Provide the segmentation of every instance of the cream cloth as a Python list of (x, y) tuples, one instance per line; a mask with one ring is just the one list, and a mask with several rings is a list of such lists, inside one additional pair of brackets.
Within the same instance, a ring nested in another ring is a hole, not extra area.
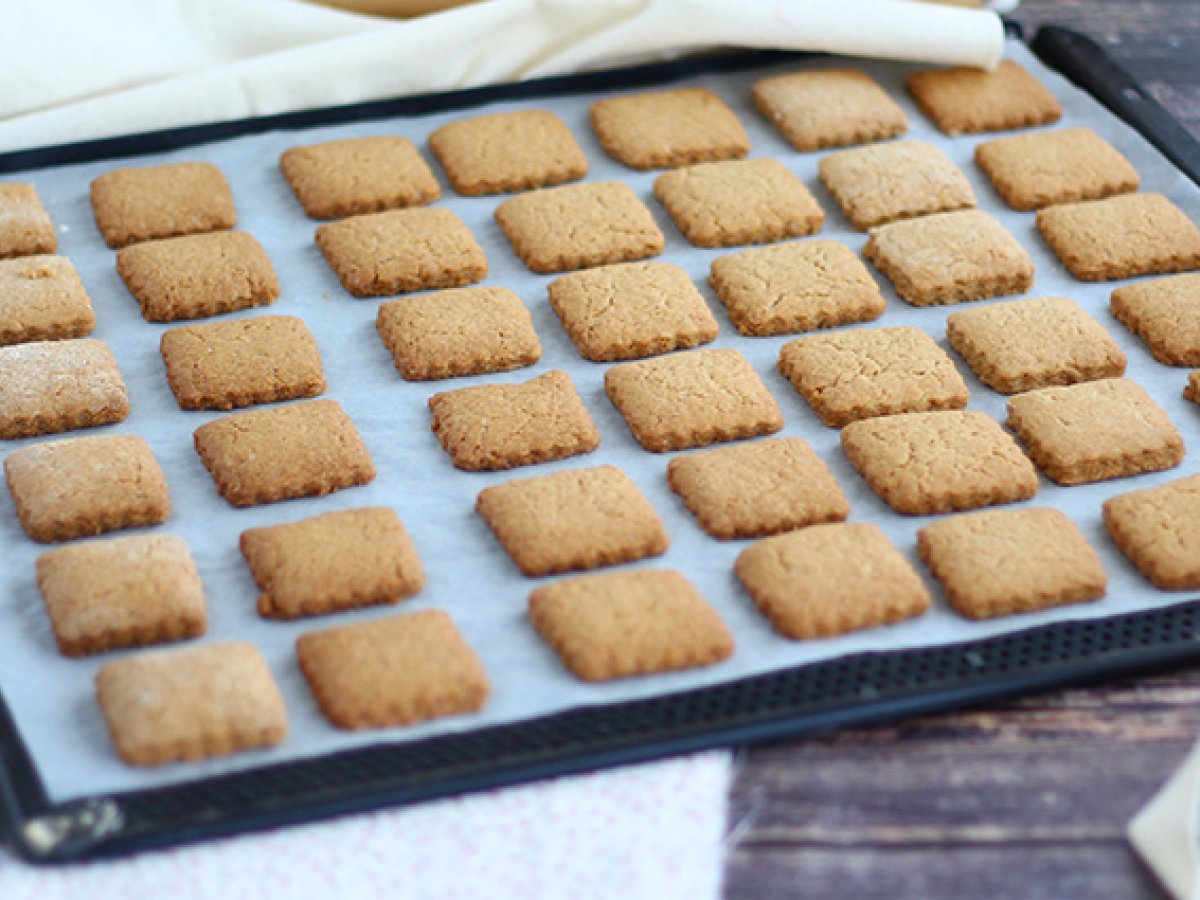
[(1183, 764), (1160, 790), (1129, 823), (1128, 836), (1141, 856), (1177, 900), (1200, 900), (1200, 773), (1200, 742), (1192, 750)]

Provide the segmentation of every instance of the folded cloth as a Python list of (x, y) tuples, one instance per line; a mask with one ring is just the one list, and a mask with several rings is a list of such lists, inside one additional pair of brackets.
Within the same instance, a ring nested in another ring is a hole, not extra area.
[(1200, 743), (1198, 743), (1181, 766), (1160, 790), (1137, 814), (1129, 824), (1128, 835), (1136, 850), (1177, 900), (1200, 900), (1200, 836), (1197, 829), (1200, 824)]
[(995, 12), (947, 5), (877, 0), (651, 0), (492, 0), (404, 21), (378, 18), (287, 0), (41, 0), (7, 9), (0, 44), (5, 89), (0, 93), (0, 151), (40, 146), (198, 123), (220, 121), (557, 74), (666, 56), (703, 48), (730, 46), (807, 50), (992, 68), (1003, 52), (1003, 27)]

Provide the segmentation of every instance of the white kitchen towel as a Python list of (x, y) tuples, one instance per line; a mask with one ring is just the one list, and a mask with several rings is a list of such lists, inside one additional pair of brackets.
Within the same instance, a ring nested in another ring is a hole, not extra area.
[(1197, 743), (1183, 764), (1159, 791), (1130, 822), (1127, 835), (1140, 855), (1177, 900), (1200, 900), (1200, 785), (1200, 743)]

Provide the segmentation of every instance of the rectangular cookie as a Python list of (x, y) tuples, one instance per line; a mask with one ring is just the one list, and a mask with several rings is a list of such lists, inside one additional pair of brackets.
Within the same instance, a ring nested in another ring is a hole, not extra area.
[(883, 140), (903, 134), (907, 128), (907, 119), (903, 111), (874, 80), (860, 71), (845, 69), (829, 69), (797, 72), (761, 78), (753, 84), (752, 93), (755, 104), (764, 117), (777, 127), (796, 150), (807, 151)]
[(1103, 505), (1103, 521), (1109, 534), (1119, 549), (1154, 586), (1163, 590), (1187, 590), (1200, 588), (1200, 475), (1191, 475), (1156, 487), (1133, 491), (1106, 499)]
[(246, 232), (221, 232), (147, 242), (118, 250), (117, 270), (133, 297), (138, 301), (143, 317), (151, 323), (202, 318), (272, 303), (280, 296), (279, 283), (271, 262), (256, 239)]
[(182, 410), (210, 409), (225, 410), (257, 404), (317, 396), (325, 391), (326, 384), (316, 341), (302, 319), (285, 316), (266, 316), (257, 318), (179, 327), (164, 332), (160, 342), (160, 350), (166, 369), (168, 383)]
[(1114, 289), (1110, 299), (1110, 307), (1114, 317), (1145, 342), (1156, 360), (1164, 365), (1200, 367), (1200, 274), (1181, 274), (1141, 282)]
[(236, 213), (230, 188), (224, 175), (215, 165), (205, 162), (184, 162), (133, 168), (121, 168), (99, 176), (91, 182), (91, 202), (97, 225), (107, 245), (114, 249), (145, 240), (232, 229), (236, 223)]
[(34, 185), (23, 182), (0, 182), (0, 259), (41, 254), (54, 254), (57, 249), (57, 237), (53, 223), (42, 202)]
[(395, 603), (419, 593), (425, 582), (422, 564), (410, 536), (395, 512), (391, 508), (377, 507), (332, 512), (289, 523), (243, 530), (238, 545), (261, 592), (256, 608), (264, 618), (287, 619), (332, 613), (376, 604)]
[(369, 483), (375, 478), (376, 470), (356, 428), (339, 403), (333, 400), (313, 400), (280, 407), (230, 414), (199, 427), (194, 433), (195, 448), (213, 478), (219, 494), (234, 507), (246, 507), (300, 497), (321, 496), (348, 487)]
[(125, 383), (107, 342), (89, 337), (66, 341), (43, 341), (0, 347), (0, 439), (10, 439), (58, 432), (119, 422), (128, 416), (130, 409)]
[(56, 340), (86, 336), (93, 331), (96, 320), (91, 301), (73, 265), (67, 257), (41, 255), (0, 261), (0, 346), (33, 341)]
[(947, 135), (954, 135), (996, 131), (1047, 124), (1058, 121), (1062, 115), (1062, 108), (1054, 96), (1020, 65), (1012, 60), (1002, 60), (993, 72), (967, 67), (916, 71), (907, 76), (906, 87), (924, 113)]
[(4, 461), (6, 481), (22, 528), (36, 542), (51, 543), (128, 528), (163, 523), (172, 511), (164, 474), (147, 442), (137, 436), (108, 435), (65, 439), (27, 447), (11, 452)]

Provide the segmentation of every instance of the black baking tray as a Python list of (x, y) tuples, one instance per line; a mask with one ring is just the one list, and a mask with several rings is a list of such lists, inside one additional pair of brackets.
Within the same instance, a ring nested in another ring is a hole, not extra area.
[[(60, 804), (51, 803), (5, 703), (0, 695), (0, 836), (20, 857), (39, 863), (78, 861), (427, 799), (720, 746), (750, 743), (995, 701), (1050, 688), (1114, 678), (1200, 661), (1200, 600), (1192, 599), (1164, 608), (1103, 619), (1054, 624), (968, 643), (926, 649), (860, 654), (664, 697), (575, 710), (522, 722), (396, 745), (382, 745), (202, 779), (171, 787), (93, 796)], [(757, 51), (718, 54), (654, 65), (182, 128), (0, 155), (0, 173), (155, 152), (279, 128), (297, 128), (468, 107), (499, 100), (664, 83), (702, 72), (732, 71), (786, 60), (795, 54)], [(1048, 26), (1031, 43), (1032, 50), (1135, 127), (1193, 180), (1200, 184), (1200, 145), (1096, 44), (1071, 30)]]

